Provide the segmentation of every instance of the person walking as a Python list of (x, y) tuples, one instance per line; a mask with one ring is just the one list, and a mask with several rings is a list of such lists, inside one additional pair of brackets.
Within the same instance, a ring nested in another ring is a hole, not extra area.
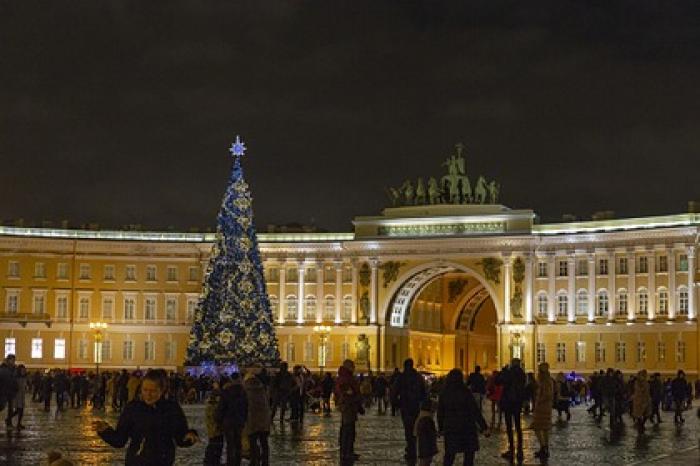
[(645, 369), (638, 372), (637, 377), (634, 383), (632, 395), (632, 417), (635, 421), (639, 433), (643, 435), (645, 428), (645, 423), (647, 418), (651, 412), (651, 405), (652, 403), (649, 383), (647, 379), (647, 373)]
[(423, 378), (414, 368), (414, 364), (413, 359), (409, 358), (404, 361), (404, 370), (398, 377), (392, 388), (392, 395), (401, 412), (403, 426), (406, 445), (404, 458), (409, 466), (415, 465), (417, 460), (416, 443), (416, 439), (414, 435), (414, 426), (420, 410), (421, 403), (428, 398), (425, 385)]
[(284, 422), (285, 414), (291, 393), (295, 386), (294, 380), (288, 369), (288, 364), (285, 362), (281, 362), (279, 371), (272, 380), (272, 395), (273, 403), (271, 417), (273, 421), (278, 408), (280, 409), (280, 423)]
[(145, 375), (141, 388), (141, 398), (127, 404), (120, 416), (116, 428), (111, 427), (107, 422), (100, 420), (93, 421), (93, 428), (104, 441), (115, 448), (121, 448), (128, 444), (125, 461), (125, 466), (169, 466), (174, 463), (176, 446), (185, 447), (193, 446), (199, 439), (196, 431), (189, 429), (187, 420), (179, 404), (171, 400), (164, 399), (162, 396), (166, 388), (166, 382), (162, 376), (162, 371), (150, 370)]
[(557, 383), (551, 378), (548, 363), (544, 362), (538, 366), (538, 372), (536, 385), (534, 391), (533, 421), (531, 426), (535, 433), (540, 445), (540, 450), (535, 453), (535, 457), (545, 460), (549, 457), (549, 436), (552, 426), (552, 420), (551, 420)]
[(571, 419), (570, 406), (571, 391), (570, 386), (563, 373), (559, 372), (557, 375), (556, 382), (557, 389), (556, 394), (557, 397), (556, 406), (558, 418), (561, 418), (562, 413), (566, 413), (566, 420), (568, 421)]
[(2, 391), (0, 403), (0, 410), (7, 404), (7, 410), (5, 423), (8, 430), (12, 429), (12, 418), (14, 414), (15, 404), (15, 399), (18, 389), (16, 360), (14, 354), (8, 354), (0, 366), (0, 371), (1, 375), (0, 380), (3, 386), (0, 389)]
[(481, 372), (481, 369), (479, 365), (476, 364), (474, 372), (470, 374), (467, 380), (467, 385), (471, 391), (481, 411), (483, 408), (483, 401), (485, 397), (486, 393), (486, 380)]
[(246, 375), (243, 385), (247, 399), (248, 411), (246, 426), (250, 448), (250, 466), (270, 466), (268, 439), (270, 430), (271, 417), (271, 413), (268, 390), (263, 383), (257, 376), (251, 372)]
[(331, 412), (330, 399), (333, 392), (334, 385), (335, 383), (331, 375), (328, 371), (321, 382), (322, 413), (323, 412), (325, 416), (330, 416)]
[(468, 387), (464, 383), (462, 370), (454, 368), (450, 371), (445, 379), (444, 385), (439, 396), (437, 416), (438, 428), (444, 439), (444, 452), (443, 465), (448, 466), (453, 465), (457, 453), (464, 453), (463, 464), (467, 466), (473, 466), (475, 454), (479, 449), (478, 430), (488, 436), (487, 425), (481, 411)]
[[(503, 390), (503, 386), (498, 381), (500, 372), (496, 370), (488, 377), (486, 387), (486, 396), (491, 402), (491, 421), (490, 428), (492, 429), (501, 427), (502, 416), (502, 412), (500, 408), (500, 402)], [(498, 422), (496, 425), (496, 418), (498, 415)]]
[(420, 412), (414, 428), (414, 434), (417, 440), (417, 444), (418, 466), (430, 466), (433, 458), (438, 452), (437, 439), (437, 431), (433, 417), (433, 405), (432, 401), (428, 399), (422, 403)]
[(380, 373), (373, 381), (373, 393), (375, 398), (377, 402), (377, 410), (378, 414), (386, 414), (387, 410), (387, 400), (388, 382), (384, 374)]
[(49, 413), (51, 402), (51, 396), (53, 392), (53, 377), (51, 371), (47, 370), (47, 372), (42, 379), (41, 390), (41, 396), (44, 401), (44, 411)]
[(18, 432), (26, 427), (22, 425), (28, 381), (28, 374), (24, 364), (19, 364), (16, 369), (16, 379), (15, 377), (16, 391), (13, 403), (14, 408), (13, 417), (17, 417), (15, 428), (17, 432)]
[(358, 414), (364, 414), (364, 410), (358, 382), (354, 377), (355, 366), (353, 360), (347, 359), (343, 363), (339, 368), (334, 392), (336, 403), (340, 410), (341, 414), (341, 424), (339, 433), (340, 461), (342, 466), (351, 465), (360, 457), (354, 451), (354, 445), (356, 434), (356, 425)]
[[(506, 423), (508, 442), (508, 450), (500, 456), (512, 462), (515, 457), (521, 464), (524, 458), (522, 437), (521, 414), (523, 400), (524, 388), (526, 380), (525, 374), (520, 365), (520, 359), (513, 358), (510, 365), (504, 368), (501, 372), (498, 380), (503, 386), (503, 393), (501, 398), (500, 405), (505, 417)], [(517, 436), (517, 456), (514, 456), (515, 449), (514, 440), (514, 429)]]
[(227, 466), (240, 466), (242, 455), (242, 432), (248, 416), (248, 405), (246, 395), (243, 388), (239, 373), (234, 373), (231, 377), (231, 382), (223, 387), (221, 398), (216, 413), (216, 419), (222, 426), (226, 443), (226, 448)]
[(683, 424), (685, 421), (682, 414), (687, 394), (685, 375), (684, 370), (678, 370), (677, 375), (671, 383), (671, 394), (673, 401), (675, 410), (674, 421), (677, 424)]
[[(388, 385), (389, 391), (393, 387), (397, 380), (400, 375), (399, 369), (395, 367), (394, 370), (388, 379)], [(391, 409), (391, 416), (396, 416), (398, 409), (398, 405), (394, 402), (394, 398), (390, 394), (389, 401)]]
[(212, 390), (205, 404), (205, 423), (207, 431), (208, 441), (205, 449), (204, 460), (203, 462), (204, 466), (220, 466), (224, 443), (222, 424), (216, 419), (216, 411), (220, 401), (221, 395), (220, 383), (215, 381), (212, 386)]

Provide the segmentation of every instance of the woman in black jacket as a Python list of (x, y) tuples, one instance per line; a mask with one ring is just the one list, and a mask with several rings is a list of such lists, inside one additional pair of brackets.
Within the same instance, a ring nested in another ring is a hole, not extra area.
[(126, 466), (171, 466), (175, 461), (175, 446), (188, 447), (199, 441), (196, 431), (188, 429), (187, 421), (181, 407), (175, 401), (162, 398), (166, 388), (166, 381), (162, 370), (149, 370), (141, 383), (141, 399), (128, 403), (119, 417), (117, 427), (113, 428), (103, 420), (93, 421), (93, 427), (101, 438), (113, 447), (121, 448), (129, 442), (125, 462)]
[(464, 383), (462, 371), (458, 369), (452, 369), (446, 377), (444, 387), (440, 393), (437, 417), (439, 431), (444, 435), (445, 450), (443, 462), (445, 466), (451, 466), (458, 452), (464, 453), (464, 466), (473, 466), (475, 453), (479, 450), (477, 427), (488, 436), (487, 426), (482, 414), (471, 392)]

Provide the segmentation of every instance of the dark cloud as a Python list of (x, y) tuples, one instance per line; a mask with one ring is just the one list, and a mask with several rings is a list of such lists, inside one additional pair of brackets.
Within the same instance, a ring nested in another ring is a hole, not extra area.
[(548, 1), (534, 5), (516, 1), (409, 2), (250, 1), (246, 2), (2, 2), (0, 13), (0, 218), (70, 219), (76, 224), (93, 221), (112, 226), (137, 222), (156, 228), (213, 225), (230, 166), (226, 149), (235, 133), (242, 133), (251, 148), (244, 167), (254, 192), (258, 224), (312, 221), (332, 230), (348, 230), (352, 216), (377, 213), (385, 204), (383, 186), (400, 184), (403, 178), (439, 174), (441, 162), (458, 140), (467, 143), (468, 172), (501, 179), (504, 204), (533, 209), (547, 220), (568, 212), (585, 216), (596, 210), (615, 209), (621, 216), (681, 212), (687, 200), (700, 197), (692, 177), (699, 167), (700, 4), (696, 2), (626, 1)]

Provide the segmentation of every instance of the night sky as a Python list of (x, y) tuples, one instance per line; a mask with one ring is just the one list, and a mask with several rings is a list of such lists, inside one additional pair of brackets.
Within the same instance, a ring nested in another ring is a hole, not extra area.
[(618, 217), (686, 212), (687, 200), (700, 199), (700, 2), (628, 0), (535, 2), (509, 1), (237, 1), (0, 1), (0, 219), (24, 218), (29, 222), (70, 220), (72, 226), (95, 221), (105, 228), (138, 223), (149, 229), (213, 227), (232, 162), (226, 149), (239, 133), (249, 148), (243, 165), (253, 192), (258, 231), (273, 223), (299, 222), (334, 231), (350, 231), (353, 216), (377, 214), (388, 205), (383, 186), (398, 186), (407, 177), (443, 175), (441, 164), (460, 140), (466, 145), (467, 173), (473, 181), (479, 173), (501, 181), (502, 203), (514, 208), (531, 208), (545, 221), (559, 220), (567, 212), (586, 219), (597, 210), (614, 210)]

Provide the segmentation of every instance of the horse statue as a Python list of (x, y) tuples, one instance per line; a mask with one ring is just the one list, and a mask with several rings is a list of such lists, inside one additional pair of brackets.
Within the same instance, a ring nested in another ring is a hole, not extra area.
[(434, 177), (430, 177), (428, 181), (428, 185), (427, 189), (428, 195), (428, 201), (431, 205), (436, 204), (441, 204), (441, 190), (439, 189), (437, 181)]
[(470, 184), (468, 177), (464, 176), (461, 180), (461, 193), (462, 203), (467, 204), (472, 201), (472, 192)]
[(401, 196), (399, 190), (395, 188), (391, 187), (387, 187), (386, 186), (385, 191), (391, 203), (392, 207), (396, 207), (400, 204), (400, 200)]
[(498, 199), (498, 197), (500, 190), (500, 185), (495, 182), (495, 180), (492, 180), (487, 186), (489, 194), (490, 203), (492, 204), (496, 204)]
[(474, 202), (477, 203), (484, 204), (487, 199), (487, 185), (486, 181), (484, 177), (480, 175), (477, 180), (474, 190)]
[(418, 178), (416, 188), (415, 195), (416, 193), (415, 200), (415, 205), (426, 205), (426, 188), (424, 182), (422, 178)]
[(414, 205), (414, 199), (415, 193), (414, 188), (410, 180), (406, 180), (399, 189), (401, 190), (404, 196), (405, 205)]

